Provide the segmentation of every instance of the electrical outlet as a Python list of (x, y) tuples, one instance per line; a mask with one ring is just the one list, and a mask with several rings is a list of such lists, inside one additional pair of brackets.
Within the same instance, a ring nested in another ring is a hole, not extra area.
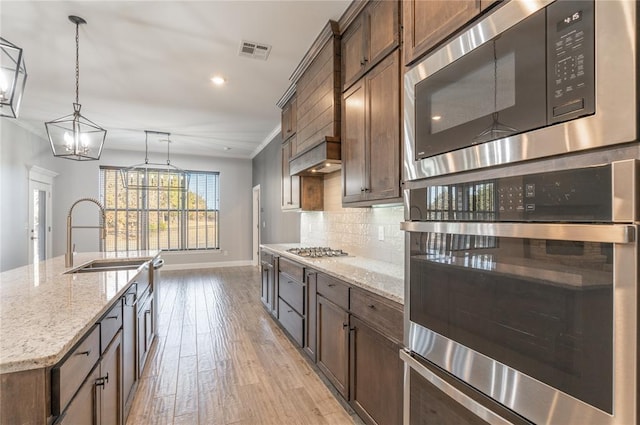
[(384, 226), (378, 226), (378, 240), (380, 241), (384, 241)]

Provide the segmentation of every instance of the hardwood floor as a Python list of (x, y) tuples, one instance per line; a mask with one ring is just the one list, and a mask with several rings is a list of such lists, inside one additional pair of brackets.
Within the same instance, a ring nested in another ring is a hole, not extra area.
[(260, 301), (260, 271), (254, 267), (235, 267), (182, 271), (163, 271), (162, 280), (157, 288), (159, 313), (158, 336), (142, 377), (126, 425), (170, 424), (178, 425), (217, 424), (357, 424), (362, 423), (352, 411), (348, 412), (318, 376), (312, 366), (267, 313)]

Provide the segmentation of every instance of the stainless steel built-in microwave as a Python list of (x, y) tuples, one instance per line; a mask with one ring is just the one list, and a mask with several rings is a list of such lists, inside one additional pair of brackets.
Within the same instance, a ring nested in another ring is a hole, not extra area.
[(576, 1), (562, 0), (513, 0), (505, 4), (432, 53), (405, 74), (405, 180), (414, 180), (444, 174), (562, 154), (637, 140), (637, 3), (629, 0)]

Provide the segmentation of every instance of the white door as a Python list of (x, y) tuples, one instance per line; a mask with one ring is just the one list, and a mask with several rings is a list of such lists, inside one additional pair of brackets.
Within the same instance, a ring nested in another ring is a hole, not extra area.
[(258, 267), (259, 263), (259, 247), (261, 242), (260, 239), (260, 218), (261, 214), (260, 199), (260, 185), (258, 185), (253, 188), (253, 242), (253, 265)]
[(30, 180), (29, 185), (29, 235), (30, 239), (29, 248), (29, 264), (40, 262), (50, 257), (52, 248), (51, 235), (52, 211), (51, 184), (46, 183), (34, 180)]

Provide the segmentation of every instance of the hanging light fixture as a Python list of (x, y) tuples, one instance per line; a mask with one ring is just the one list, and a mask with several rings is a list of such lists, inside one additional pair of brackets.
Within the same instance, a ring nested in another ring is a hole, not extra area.
[(55, 120), (45, 123), (46, 128), (53, 152), (53, 156), (82, 161), (87, 160), (96, 160), (100, 158), (107, 131), (80, 114), (81, 106), (79, 102), (79, 24), (87, 24), (83, 18), (76, 16), (68, 16), (69, 20), (76, 25), (76, 34), (75, 38), (76, 42), (76, 82), (75, 89), (76, 97), (73, 105), (74, 113)]
[(23, 49), (0, 37), (0, 116), (4, 117), (17, 118), (26, 81), (27, 75), (23, 55)]
[[(134, 165), (120, 170), (123, 186), (131, 189), (168, 190), (184, 191), (188, 190), (190, 174), (186, 171), (171, 164), (170, 159), (170, 133), (164, 132), (145, 130), (145, 158), (144, 163)], [(148, 146), (150, 141), (167, 142), (167, 159), (165, 164), (149, 162), (148, 155)]]

